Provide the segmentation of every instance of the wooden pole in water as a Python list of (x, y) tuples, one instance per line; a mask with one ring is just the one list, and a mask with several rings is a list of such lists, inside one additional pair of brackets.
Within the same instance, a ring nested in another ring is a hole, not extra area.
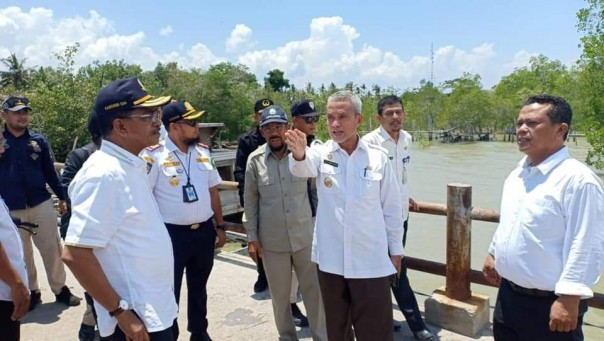
[(460, 301), (465, 301), (471, 297), (470, 282), (471, 258), (471, 213), (472, 209), (471, 186), (464, 184), (448, 184), (447, 189), (447, 248), (446, 271), (446, 297)]

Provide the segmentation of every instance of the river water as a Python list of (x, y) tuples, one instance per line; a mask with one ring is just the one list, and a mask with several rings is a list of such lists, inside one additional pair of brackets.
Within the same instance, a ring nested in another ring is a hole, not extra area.
[[(446, 204), (446, 189), (448, 183), (462, 183), (472, 185), (472, 203), (474, 207), (486, 208), (499, 210), (503, 182), (509, 173), (524, 155), (518, 151), (515, 143), (505, 142), (478, 142), (474, 143), (446, 144), (437, 141), (427, 146), (413, 145), (409, 178), (411, 197), (416, 200)], [(415, 213), (411, 213), (408, 232), (406, 254), (415, 257), (444, 263), (446, 258), (446, 217)], [(492, 223), (473, 221), (472, 226), (472, 269), (481, 270), (496, 224)], [(411, 284), (415, 291), (423, 295), (429, 296), (433, 290), (445, 284), (444, 277), (413, 271), (409, 272)], [(584, 329), (587, 340), (604, 340), (604, 310), (590, 308), (586, 316)], [(572, 156), (583, 161), (587, 153), (588, 145), (585, 140), (580, 138), (575, 142), (568, 143)], [(480, 285), (472, 284), (472, 292), (489, 295), (491, 306), (495, 303), (496, 289)], [(596, 285), (594, 292), (604, 293), (604, 279)], [(599, 177), (604, 177), (604, 173), (598, 171)]]

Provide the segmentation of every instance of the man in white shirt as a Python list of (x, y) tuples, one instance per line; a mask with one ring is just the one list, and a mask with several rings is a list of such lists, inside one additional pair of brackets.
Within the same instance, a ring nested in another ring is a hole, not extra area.
[[(410, 164), (410, 152), (412, 139), (410, 134), (402, 129), (406, 115), (402, 100), (398, 96), (389, 95), (384, 97), (378, 102), (376, 120), (380, 123), (380, 127), (362, 137), (364, 141), (381, 146), (387, 150), (389, 161), (396, 174), (402, 202), (402, 214), (404, 222), (403, 246), (405, 246), (408, 226), (409, 207), (418, 208), (417, 203), (409, 196), (408, 179), (408, 168)], [(434, 338), (433, 334), (428, 330), (421, 315), (415, 295), (410, 285), (407, 275), (407, 269), (403, 262), (398, 282), (393, 284), (392, 291), (399, 307), (416, 339), (421, 340), (428, 340)], [(401, 327), (396, 325), (395, 329)]]
[(593, 296), (592, 286), (597, 282), (604, 265), (604, 193), (601, 180), (584, 164), (570, 157), (568, 148), (564, 145), (572, 119), (572, 111), (569, 104), (562, 98), (546, 95), (537, 95), (529, 98), (524, 104), (516, 123), (517, 142), (519, 149), (526, 155), (505, 181), (502, 196), (500, 222), (493, 238), (483, 269), (486, 278), (493, 284), (500, 284), (493, 321), (495, 340), (583, 340), (582, 325), (583, 317), (587, 309), (587, 299)]
[[(9, 210), (0, 197), (0, 333), (2, 340), (13, 341), (18, 341), (20, 338), (20, 320), (28, 311), (30, 299), (30, 292), (28, 287), (23, 248), (19, 233), (9, 214)], [(3, 136), (2, 127), (0, 127), (0, 158), (4, 150), (5, 141)]]
[(331, 141), (308, 148), (305, 134), (298, 130), (286, 132), (286, 142), (291, 150), (289, 167), (293, 175), (300, 177), (317, 177), (318, 202), (312, 258), (319, 268), (319, 280), (326, 316), (328, 340), (353, 340), (353, 329), (357, 340), (393, 340), (390, 286), (393, 275), (399, 271), (403, 253), (402, 238), (403, 231), (402, 208), (396, 177), (383, 148), (366, 143), (359, 138), (357, 131), (362, 121), (360, 97), (348, 91), (341, 91), (330, 96), (327, 103), (327, 122)]
[(171, 241), (150, 188), (147, 176), (147, 162), (137, 156), (143, 148), (158, 143), (161, 120), (161, 106), (169, 101), (170, 97), (151, 97), (137, 78), (132, 77), (115, 81), (101, 90), (96, 98), (95, 111), (104, 140), (99, 150), (90, 156), (73, 180), (69, 187), (72, 209), (72, 213), (66, 237), (63, 259), (83, 287), (94, 298), (101, 340), (133, 340), (174, 341), (172, 323), (177, 316), (177, 306), (173, 291), (173, 276), (174, 262)]
[[(206, 285), (213, 267), (215, 247), (222, 247), (226, 241), (225, 226), (223, 219), (220, 198), (217, 185), (222, 181), (213, 161), (208, 146), (199, 143), (199, 119), (205, 111), (197, 111), (190, 103), (181, 101), (168, 104), (163, 109), (162, 122), (168, 133), (167, 138), (156, 145), (147, 148), (140, 154), (148, 163), (149, 182), (173, 245), (174, 257), (174, 290), (176, 301), (179, 301), (183, 276), (186, 268), (188, 329), (191, 334), (190, 341), (211, 341), (207, 332), (208, 322), (207, 317), (207, 296)], [(174, 326), (175, 339), (180, 331), (176, 320)], [(212, 220), (213, 216), (217, 222), (215, 227)], [(215, 244), (218, 236), (219, 242)]]

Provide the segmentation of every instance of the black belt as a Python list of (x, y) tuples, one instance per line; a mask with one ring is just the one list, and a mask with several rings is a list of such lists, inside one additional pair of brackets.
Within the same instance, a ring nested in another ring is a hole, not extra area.
[(539, 297), (551, 297), (556, 296), (555, 292), (553, 291), (548, 291), (537, 289), (531, 289), (522, 287), (508, 280), (506, 280), (509, 284), (511, 290), (516, 293), (528, 296)]
[(175, 224), (165, 223), (166, 227), (169, 228), (173, 229), (190, 230), (197, 230), (202, 227), (209, 222), (211, 222), (210, 219), (203, 222), (185, 225), (181, 225)]

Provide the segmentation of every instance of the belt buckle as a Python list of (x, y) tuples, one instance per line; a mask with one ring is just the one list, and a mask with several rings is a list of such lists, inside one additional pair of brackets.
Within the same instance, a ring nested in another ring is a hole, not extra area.
[(199, 228), (200, 226), (200, 224), (198, 223), (194, 224), (193, 224), (190, 226), (191, 230), (195, 230)]

